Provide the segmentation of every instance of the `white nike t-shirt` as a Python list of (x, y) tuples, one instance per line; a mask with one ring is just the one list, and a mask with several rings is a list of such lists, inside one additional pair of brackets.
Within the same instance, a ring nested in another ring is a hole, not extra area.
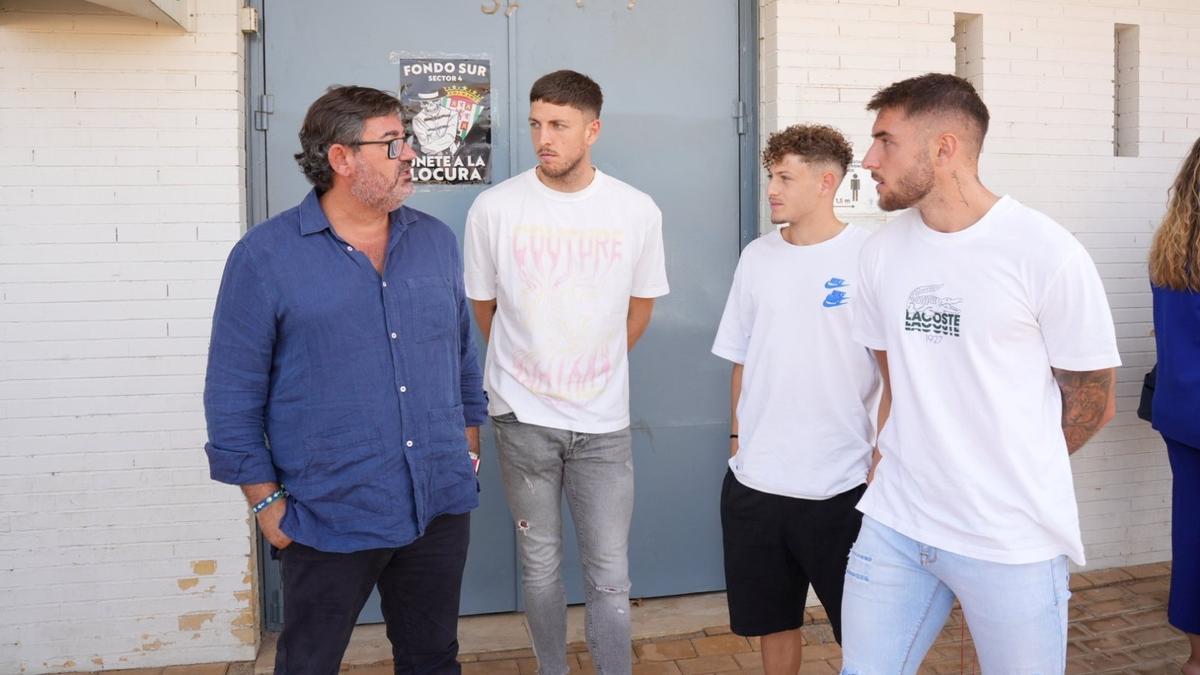
[(498, 301), (488, 344), (484, 378), (492, 416), (512, 412), (524, 423), (588, 433), (607, 433), (629, 426), (627, 320), (630, 297), (651, 298), (668, 294), (660, 211), (649, 196), (597, 170), (590, 186), (576, 193), (563, 193), (547, 188), (531, 169), (479, 194), (467, 215), (464, 256), (466, 293), (472, 300)]
[(868, 473), (874, 433), (873, 419), (880, 381), (874, 355), (851, 339), (852, 318), (857, 302), (857, 273), (859, 253), (870, 232), (850, 224), (837, 235), (821, 243), (803, 246), (789, 244), (778, 231), (764, 235), (747, 246), (740, 257), (712, 353), (743, 366), (741, 395), (738, 402), (739, 450), (728, 462), (738, 482), (759, 491), (796, 498), (826, 499), (863, 484)]
[(1061, 424), (1061, 393), (1050, 368), (1080, 371), (1107, 369), (1120, 364), (1111, 315), (1101, 280), (1087, 251), (1068, 231), (1043, 214), (1003, 196), (977, 224), (956, 233), (940, 233), (926, 226), (917, 210), (906, 211), (869, 239), (862, 251), (859, 302), (856, 308), (854, 338), (871, 349), (886, 350), (894, 404), (878, 441), (883, 458), (859, 508), (869, 516), (911, 538), (958, 554), (1000, 563), (1020, 564), (1046, 560), (1064, 554), (1083, 565), (1084, 557), (1069, 459)]

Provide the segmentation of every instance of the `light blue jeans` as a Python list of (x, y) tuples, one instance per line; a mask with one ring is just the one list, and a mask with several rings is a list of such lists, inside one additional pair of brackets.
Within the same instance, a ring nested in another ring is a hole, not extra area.
[(1069, 570), (1066, 556), (1029, 564), (1002, 564), (975, 559), (921, 544), (865, 516), (859, 537), (852, 549), (845, 579), (843, 602), (843, 675), (906, 675), (917, 672), (922, 660), (943, 627), (956, 597), (960, 601), (984, 674), (1060, 675), (1065, 671), (1068, 620)]
[(585, 588), (585, 634), (598, 675), (630, 675), (632, 667), (628, 561), (628, 542), (634, 499), (634, 479), (630, 430), (591, 434), (525, 424), (510, 413), (492, 418), (497, 440), (498, 456), (508, 503), (516, 525), (525, 607), (540, 675), (566, 675), (566, 595), (561, 573), (562, 549), (561, 501), (565, 492), (578, 537)]

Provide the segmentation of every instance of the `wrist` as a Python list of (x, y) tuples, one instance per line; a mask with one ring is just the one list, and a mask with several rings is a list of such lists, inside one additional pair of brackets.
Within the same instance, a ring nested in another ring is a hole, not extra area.
[(251, 508), (253, 514), (257, 515), (272, 504), (287, 497), (288, 493), (285, 488), (281, 485), (278, 489), (257, 502)]

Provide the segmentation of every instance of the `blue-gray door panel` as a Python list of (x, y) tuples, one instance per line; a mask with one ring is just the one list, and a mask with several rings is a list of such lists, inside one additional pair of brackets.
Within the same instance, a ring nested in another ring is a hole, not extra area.
[[(479, 12), (479, 2), (363, 2), (350, 5), (304, 0), (264, 0), (265, 81), (275, 106), (268, 133), (268, 208), (272, 215), (298, 202), (308, 189), (291, 156), (298, 148), (296, 136), (307, 105), (333, 83), (355, 83), (395, 90), (399, 71), (388, 59), (390, 51), (486, 54), (492, 59), (493, 129), (492, 176), (497, 183), (512, 173), (535, 165), (526, 122), (528, 88), (540, 74), (566, 66), (590, 74), (605, 88), (603, 129), (593, 154), (597, 166), (651, 195), (662, 209), (671, 294), (658, 301), (650, 329), (631, 356), (631, 405), (637, 485), (630, 554), (634, 596), (651, 597), (723, 588), (717, 495), (727, 453), (728, 365), (708, 353), (739, 249), (739, 156), (733, 113), (738, 94), (738, 1), (707, 2), (703, 11), (687, 0), (643, 2), (630, 12), (623, 2), (588, 0), (582, 10), (566, 0), (523, 3), (511, 19)], [(463, 614), (503, 611), (518, 608), (514, 529), (504, 500), (490, 427), (484, 430), (481, 507), (473, 513), (471, 549), (463, 590)], [(417, 193), (409, 203), (446, 221), (461, 236), (465, 212), (482, 187), (467, 186)], [(565, 573), (571, 602), (581, 601), (583, 587), (573, 525), (565, 518)], [(359, 620), (380, 621), (377, 598), (372, 598)]]
[[(567, 67), (591, 75), (605, 91), (601, 134), (592, 151), (595, 165), (652, 196), (661, 210), (671, 294), (658, 300), (649, 330), (631, 355), (630, 380), (636, 483), (636, 502), (630, 543), (631, 593), (637, 598), (724, 589), (718, 499), (727, 446), (729, 365), (709, 353), (739, 251), (739, 145), (733, 113), (738, 96), (738, 3), (734, 0), (699, 3), (682, 0), (638, 3), (631, 12), (624, 2), (589, 0), (582, 9), (562, 0), (522, 3), (517, 12), (515, 90), (520, 114), (527, 114), (527, 91), (539, 75)], [(565, 517), (564, 573), (570, 602), (582, 602), (583, 582), (572, 521)], [(521, 170), (537, 163), (525, 124), (514, 152)]]
[[(487, 55), (492, 61), (493, 140), (492, 177), (497, 182), (509, 177), (509, 145), (501, 136), (509, 129), (508, 30), (504, 16), (486, 16), (478, 10), (478, 2), (382, 2), (335, 3), (319, 0), (265, 0), (263, 15), (266, 92), (274, 97), (274, 112), (270, 117), (267, 141), (268, 169), (268, 211), (273, 215), (298, 203), (310, 188), (291, 156), (300, 148), (297, 135), (308, 106), (332, 84), (361, 84), (395, 92), (399, 83), (399, 66), (390, 62), (391, 51), (424, 52), (468, 51), (472, 55)], [(481, 505), (472, 515), (471, 541), (460, 610), (465, 614), (511, 611), (516, 608), (516, 560), (512, 521), (504, 498), (490, 429), (485, 429), (481, 478)], [(461, 241), (467, 208), (486, 185), (445, 188), (417, 192), (407, 203), (441, 219), (453, 228)], [(381, 622), (377, 591), (363, 609), (360, 622)]]

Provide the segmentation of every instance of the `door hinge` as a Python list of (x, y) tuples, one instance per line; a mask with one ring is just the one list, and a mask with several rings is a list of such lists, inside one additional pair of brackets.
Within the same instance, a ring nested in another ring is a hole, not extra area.
[(247, 34), (257, 34), (259, 30), (259, 16), (256, 8), (249, 6), (240, 7), (239, 14), (239, 26), (242, 33)]
[(733, 117), (735, 121), (737, 135), (742, 135), (746, 134), (747, 125), (746, 124), (746, 110), (744, 102), (740, 100), (735, 101)]
[(264, 131), (268, 129), (269, 125), (269, 116), (273, 114), (274, 104), (272, 95), (265, 94), (259, 96), (254, 112), (254, 126), (255, 130)]

